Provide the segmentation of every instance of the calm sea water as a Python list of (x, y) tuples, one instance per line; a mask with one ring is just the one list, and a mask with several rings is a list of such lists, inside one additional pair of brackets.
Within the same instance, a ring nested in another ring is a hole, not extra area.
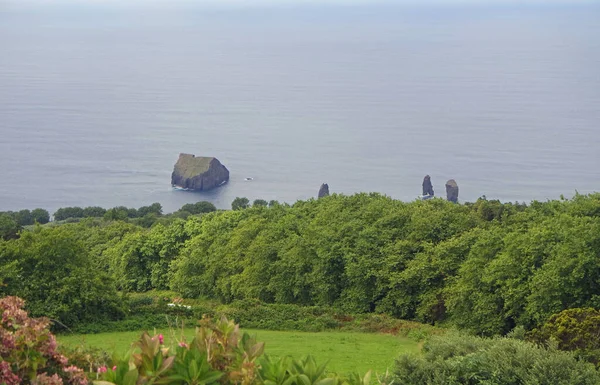
[[(315, 196), (322, 182), (328, 182), (332, 192), (377, 191), (402, 200), (413, 200), (420, 192), (423, 175), (430, 174), (437, 193), (444, 195), (444, 182), (452, 177), (459, 183), (461, 200), (474, 200), (482, 195), (507, 201), (543, 200), (600, 190), (600, 8), (596, 6), (507, 8), (310, 7), (219, 10), (197, 7), (163, 9), (66, 7), (22, 8), (0, 1), (0, 210), (42, 207), (52, 211), (61, 206), (139, 206), (159, 201), (170, 212), (189, 202), (208, 200), (225, 209), (236, 196), (291, 202)], [(232, 172), (229, 185), (204, 194), (172, 190), (169, 176), (180, 151), (219, 158)]]

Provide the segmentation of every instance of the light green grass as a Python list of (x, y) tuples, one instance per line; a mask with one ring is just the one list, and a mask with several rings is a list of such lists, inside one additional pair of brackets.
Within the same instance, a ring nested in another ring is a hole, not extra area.
[[(321, 332), (317, 333), (255, 330), (244, 330), (257, 337), (258, 341), (265, 342), (265, 354), (276, 357), (287, 355), (297, 358), (310, 354), (314, 356), (318, 363), (329, 360), (328, 371), (346, 374), (355, 371), (363, 373), (370, 369), (378, 373), (384, 373), (387, 367), (391, 370), (395, 358), (401, 353), (416, 353), (420, 350), (418, 343), (407, 338), (382, 334), (356, 333), (346, 332)], [(75, 346), (82, 344), (121, 354), (126, 353), (132, 342), (139, 338), (142, 332), (119, 332), (84, 335), (58, 336), (59, 343), (70, 346)], [(158, 333), (163, 333), (165, 337), (165, 344), (169, 345), (172, 341), (169, 331), (159, 329)], [(185, 334), (189, 341), (193, 334), (193, 329), (186, 329)]]
[(212, 161), (213, 157), (196, 157), (191, 154), (181, 154), (175, 166), (176, 171), (184, 178), (191, 178), (196, 176), (209, 170), (211, 161)]

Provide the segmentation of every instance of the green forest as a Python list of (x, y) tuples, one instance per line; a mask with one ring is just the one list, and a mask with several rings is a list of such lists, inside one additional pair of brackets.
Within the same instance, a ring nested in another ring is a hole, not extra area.
[[(165, 216), (159, 203), (137, 209), (61, 208), (50, 222), (41, 210), (0, 214), (0, 297), (15, 296), (23, 298), (30, 316), (45, 316), (70, 329), (98, 323), (125, 322), (164, 292), (202, 308), (191, 317), (221, 306), (231, 310), (229, 316), (260, 327), (260, 314), (250, 318), (248, 308), (255, 306), (277, 321), (280, 311), (315, 315), (332, 314), (330, 327), (336, 327), (336, 314), (413, 321), (494, 341), (508, 334), (547, 347), (551, 339), (558, 349), (575, 351), (578, 357), (597, 364), (600, 353), (600, 210), (600, 193), (542, 202), (507, 203), (481, 198), (473, 203), (456, 204), (440, 199), (403, 202), (376, 193), (351, 195), (336, 195), (288, 204), (236, 198), (233, 210), (218, 210), (208, 202), (187, 205), (177, 212)], [(420, 370), (432, 372), (434, 364), (447, 365), (426, 355), (417, 362), (399, 361), (397, 375), (407, 383), (438, 383), (409, 379)], [(476, 342), (457, 350), (479, 354)], [(530, 349), (501, 341), (499, 349)], [(456, 337), (455, 344), (465, 344), (463, 337)]]

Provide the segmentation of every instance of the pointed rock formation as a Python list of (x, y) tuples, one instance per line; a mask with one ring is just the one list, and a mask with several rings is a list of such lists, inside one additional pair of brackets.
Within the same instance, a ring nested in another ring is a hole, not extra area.
[(322, 198), (328, 196), (329, 196), (329, 187), (327, 183), (325, 183), (321, 185), (321, 186), (318, 193), (318, 198)]
[(423, 187), (423, 191), (422, 195), (425, 196), (434, 196), (434, 192), (430, 177), (429, 175), (426, 175), (424, 178), (422, 186)]
[(219, 160), (213, 157), (197, 157), (192, 154), (181, 153), (172, 173), (171, 185), (190, 190), (205, 191), (217, 187), (225, 183), (229, 180), (229, 172), (227, 168), (221, 164)]
[(447, 199), (448, 201), (456, 203), (458, 202), (458, 198), (459, 190), (458, 186), (455, 180), (451, 179), (446, 182), (445, 188), (446, 186)]

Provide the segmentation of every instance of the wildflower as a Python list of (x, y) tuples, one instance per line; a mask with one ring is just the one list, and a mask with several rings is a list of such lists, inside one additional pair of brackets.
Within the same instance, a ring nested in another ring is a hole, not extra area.
[(162, 334), (159, 334), (158, 337), (159, 342), (161, 345), (164, 344), (164, 338)]
[(102, 366), (98, 368), (97, 371), (99, 374), (104, 373), (108, 372), (107, 371), (107, 367), (106, 366)]
[(117, 370), (117, 366), (115, 366), (117, 365), (113, 366), (112, 370), (115, 371)]
[(181, 347), (188, 348), (189, 348), (189, 345), (182, 341), (181, 343), (180, 341), (178, 345)]

